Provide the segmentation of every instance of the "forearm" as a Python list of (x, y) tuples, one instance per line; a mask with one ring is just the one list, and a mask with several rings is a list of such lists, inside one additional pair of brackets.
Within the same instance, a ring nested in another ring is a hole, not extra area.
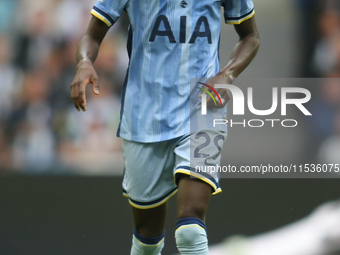
[[(260, 42), (256, 24), (254, 17), (246, 20), (240, 24), (234, 26), (236, 31), (239, 36), (240, 40), (236, 45), (231, 55), (229, 63), (220, 71), (219, 71), (217, 75), (210, 79), (208, 83), (213, 86), (216, 84), (232, 84), (238, 75), (248, 66), (255, 56), (258, 50)], [(221, 107), (224, 107), (231, 97), (227, 89), (217, 89), (217, 91), (221, 97), (225, 100)], [(207, 98), (207, 106), (212, 107), (216, 106), (215, 102), (211, 98)]]
[(236, 45), (230, 57), (230, 60), (226, 66), (221, 70), (219, 74), (227, 78), (232, 81), (236, 79), (236, 78), (251, 62), (258, 52), (260, 41), (257, 31), (253, 33), (249, 34), (241, 39)]
[(107, 32), (109, 28), (108, 26), (101, 21), (95, 17), (93, 17), (90, 23), (86, 33), (84, 37), (83, 37), (78, 45), (76, 56), (77, 64), (78, 64), (84, 61), (89, 61), (94, 62), (98, 54), (100, 45)]
[(109, 28), (106, 24), (97, 18), (93, 17), (90, 22), (89, 26), (85, 35), (81, 40), (78, 46), (76, 54), (77, 67), (77, 71), (74, 79), (70, 87), (71, 89), (71, 97), (75, 107), (79, 112), (81, 109), (86, 112), (86, 104), (85, 89), (88, 84), (92, 84), (93, 91), (97, 96), (99, 93), (99, 89), (98, 78), (97, 74), (92, 65), (98, 55), (99, 47)]
[(99, 49), (100, 44), (96, 41), (92, 39), (90, 35), (86, 34), (81, 40), (78, 45), (78, 46), (76, 54), (76, 58), (77, 64), (78, 64), (83, 61), (90, 61), (93, 63), (98, 55)]

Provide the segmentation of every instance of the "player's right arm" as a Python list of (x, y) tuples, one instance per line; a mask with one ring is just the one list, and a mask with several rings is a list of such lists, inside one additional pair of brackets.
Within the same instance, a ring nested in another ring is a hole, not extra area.
[(81, 109), (86, 112), (86, 102), (85, 89), (88, 84), (92, 84), (93, 88), (93, 92), (98, 95), (99, 93), (99, 88), (98, 77), (96, 72), (93, 66), (93, 63), (97, 57), (100, 45), (107, 32), (109, 28), (104, 22), (97, 18), (93, 16), (87, 29), (86, 33), (78, 45), (76, 56), (77, 65), (76, 74), (74, 79), (70, 87), (71, 89), (71, 97), (75, 107), (79, 112)]

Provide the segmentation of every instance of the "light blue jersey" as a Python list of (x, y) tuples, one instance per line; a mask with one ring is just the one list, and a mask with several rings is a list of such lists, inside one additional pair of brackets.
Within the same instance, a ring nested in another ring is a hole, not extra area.
[(111, 27), (125, 9), (130, 19), (130, 28), (128, 42), (128, 51), (130, 62), (123, 89), (121, 111), (121, 119), (117, 134), (122, 139), (138, 142), (156, 142), (175, 138), (194, 131), (190, 129), (190, 92), (190, 78), (210, 78), (216, 75), (219, 70), (219, 61), (218, 52), (220, 35), (221, 7), (224, 7), (225, 21), (230, 24), (238, 24), (254, 15), (254, 8), (252, 0), (225, 0), (219, 1), (209, 0), (98, 0), (92, 9), (91, 13)]

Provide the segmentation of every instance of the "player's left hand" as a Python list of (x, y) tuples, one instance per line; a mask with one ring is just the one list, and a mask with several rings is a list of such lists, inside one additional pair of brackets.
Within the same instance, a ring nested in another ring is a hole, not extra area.
[[(219, 88), (215, 89), (215, 85), (218, 84), (230, 84), (234, 81), (230, 78), (227, 78), (222, 75), (218, 74), (217, 75), (209, 80), (205, 83), (200, 84), (204, 85), (204, 89), (210, 92), (214, 97), (215, 101), (209, 95), (207, 98), (207, 107), (212, 108), (222, 108), (227, 104), (231, 97), (230, 95), (230, 91), (227, 89)], [(221, 100), (221, 102), (215, 92), (211, 89), (214, 89), (218, 94)], [(208, 94), (204, 91), (203, 90), (199, 97), (203, 96), (201, 95), (204, 94)], [(221, 104), (222, 101), (222, 106)]]

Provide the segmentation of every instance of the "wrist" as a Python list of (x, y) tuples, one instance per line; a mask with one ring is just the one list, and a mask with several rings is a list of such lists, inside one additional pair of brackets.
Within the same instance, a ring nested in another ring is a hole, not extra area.
[(218, 72), (216, 76), (223, 78), (227, 84), (230, 84), (234, 82), (232, 81), (234, 81), (236, 77), (234, 76), (233, 72), (232, 72), (229, 70), (222, 69), (222, 70)]
[(80, 69), (78, 68), (84, 65), (86, 66), (87, 65), (92, 65), (92, 61), (90, 59), (86, 58), (79, 60), (77, 64), (77, 69)]

